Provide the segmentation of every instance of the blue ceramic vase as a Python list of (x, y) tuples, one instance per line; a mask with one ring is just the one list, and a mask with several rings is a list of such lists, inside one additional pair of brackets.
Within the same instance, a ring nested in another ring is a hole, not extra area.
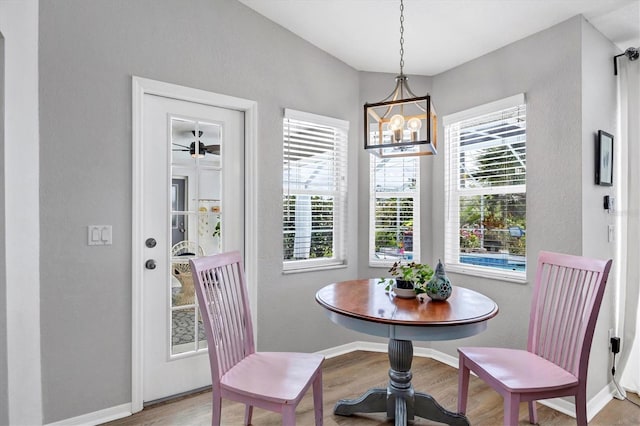
[(439, 260), (434, 274), (431, 279), (426, 286), (426, 294), (433, 300), (445, 300), (449, 298), (452, 292), (452, 288), (451, 283), (445, 272), (444, 267), (440, 260)]

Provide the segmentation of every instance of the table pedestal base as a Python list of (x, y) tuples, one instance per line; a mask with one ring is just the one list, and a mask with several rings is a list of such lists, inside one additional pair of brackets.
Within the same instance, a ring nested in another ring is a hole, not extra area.
[(380, 388), (371, 389), (359, 398), (350, 400), (339, 400), (333, 412), (337, 415), (350, 416), (357, 413), (366, 413), (387, 412), (387, 417), (394, 418), (396, 426), (405, 426), (409, 420), (413, 420), (415, 416), (455, 426), (469, 426), (468, 420), (464, 415), (448, 411), (441, 406), (429, 395), (419, 392), (415, 394), (411, 381), (412, 376), (411, 367), (413, 356), (413, 346), (411, 341), (390, 339), (388, 349), (390, 365), (389, 376), (389, 384), (386, 389)]

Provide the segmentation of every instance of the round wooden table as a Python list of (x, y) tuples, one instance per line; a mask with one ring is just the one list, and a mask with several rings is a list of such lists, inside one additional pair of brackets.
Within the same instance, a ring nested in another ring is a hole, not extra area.
[(336, 323), (350, 329), (372, 335), (389, 338), (388, 353), (390, 364), (388, 387), (371, 389), (358, 399), (338, 401), (334, 410), (335, 414), (348, 416), (358, 413), (386, 412), (388, 417), (395, 418), (395, 426), (405, 425), (416, 416), (452, 425), (469, 425), (467, 418), (461, 414), (450, 412), (442, 407), (428, 394), (415, 392), (411, 384), (411, 366), (413, 355), (413, 340), (426, 341), (451, 340), (472, 336), (486, 329), (488, 320), (498, 314), (498, 307), (493, 300), (477, 292), (461, 287), (454, 286), (451, 297), (445, 301), (432, 301), (426, 295), (423, 302), (418, 298), (406, 299), (398, 298), (391, 292), (386, 292), (378, 279), (364, 279), (333, 283), (319, 290), (316, 295), (316, 301), (325, 308), (330, 319)]

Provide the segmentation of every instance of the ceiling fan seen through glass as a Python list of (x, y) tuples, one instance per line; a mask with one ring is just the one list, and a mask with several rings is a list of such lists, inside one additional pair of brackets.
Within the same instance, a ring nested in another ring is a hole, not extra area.
[[(220, 144), (205, 145), (200, 139), (202, 137), (204, 132), (201, 129), (198, 133), (198, 145), (196, 149), (196, 141), (191, 142), (189, 146), (184, 145), (180, 144), (174, 142), (173, 145), (180, 148), (174, 148), (173, 151), (182, 151), (189, 152), (193, 158), (203, 158), (207, 154), (220, 155)], [(190, 132), (195, 136), (196, 132), (194, 129)]]

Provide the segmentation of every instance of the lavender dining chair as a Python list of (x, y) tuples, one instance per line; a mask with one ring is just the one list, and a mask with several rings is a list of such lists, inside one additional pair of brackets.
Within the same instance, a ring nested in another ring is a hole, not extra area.
[(586, 397), (587, 369), (594, 330), (612, 261), (608, 261), (542, 251), (539, 255), (532, 297), (527, 350), (501, 348), (471, 347), (459, 347), (459, 389), (458, 412), (466, 413), (470, 370), (504, 397), (504, 425), (518, 425), (520, 402), (528, 402), (530, 423), (537, 424), (536, 400), (574, 395), (577, 425), (587, 425)]
[(219, 426), (221, 419), (221, 402), (223, 398), (246, 404), (244, 424), (250, 425), (254, 406), (282, 414), (282, 422), (284, 426), (295, 425), (295, 408), (312, 384), (316, 426), (321, 426), (323, 422), (322, 373), (323, 356), (315, 354), (284, 352), (256, 352), (252, 325), (241, 257), (237, 251), (190, 260), (197, 298), (202, 316), (208, 344), (212, 382), (212, 425)]

